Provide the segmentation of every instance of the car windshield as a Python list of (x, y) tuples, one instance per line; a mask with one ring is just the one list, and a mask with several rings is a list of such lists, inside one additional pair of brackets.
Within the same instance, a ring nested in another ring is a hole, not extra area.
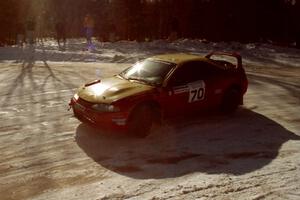
[(136, 63), (131, 67), (128, 68), (119, 74), (122, 77), (128, 80), (134, 80), (146, 83), (146, 84), (157, 85), (161, 85), (165, 77), (175, 65), (172, 63), (165, 62), (161, 61), (145, 60), (144, 61)]

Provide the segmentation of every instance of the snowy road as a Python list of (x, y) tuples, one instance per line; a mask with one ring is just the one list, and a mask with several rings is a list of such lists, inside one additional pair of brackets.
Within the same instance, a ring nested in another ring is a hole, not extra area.
[[(12, 48), (1, 48), (0, 79), (0, 152), (0, 199), (174, 199), (300, 199), (300, 69), (298, 65), (300, 54), (279, 54), (294, 59), (288, 65), (275, 61), (268, 64), (247, 51), (243, 52), (248, 60), (246, 68), (250, 84), (245, 100), (245, 105), (232, 117), (217, 116), (203, 117), (174, 121), (165, 124), (145, 139), (112, 136), (90, 128), (73, 118), (72, 113), (67, 110), (68, 101), (78, 86), (89, 80), (110, 76), (119, 72), (136, 59), (125, 54), (123, 50), (118, 49), (118, 56), (114, 51), (107, 49), (97, 53), (81, 52), (74, 43), (73, 49), (64, 53), (63, 58), (69, 57), (65, 60), (49, 46), (45, 57), (42, 48), (19, 57), (18, 51)], [(127, 47), (139, 58), (161, 52), (149, 47), (137, 50), (129, 43)], [(176, 46), (176, 51), (186, 51), (186, 48)], [(86, 59), (95, 59), (88, 63)], [(79, 60), (74, 60), (80, 55)]]

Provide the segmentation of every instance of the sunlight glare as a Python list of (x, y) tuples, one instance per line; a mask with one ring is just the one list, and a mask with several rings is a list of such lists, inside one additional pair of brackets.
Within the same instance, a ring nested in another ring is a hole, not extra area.
[(136, 73), (137, 71), (139, 73), (143, 65), (141, 64), (143, 63), (137, 63), (136, 66), (135, 64), (133, 68), (132, 66), (132, 70), (131, 68), (127, 74), (129, 76), (130, 76)]
[(91, 89), (92, 91), (91, 92), (95, 94), (97, 94), (97, 96), (101, 96), (110, 86), (105, 84), (96, 84), (92, 86)]

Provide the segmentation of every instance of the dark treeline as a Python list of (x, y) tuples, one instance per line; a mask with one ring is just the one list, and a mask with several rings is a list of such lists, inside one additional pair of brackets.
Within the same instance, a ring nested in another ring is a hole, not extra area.
[(92, 15), (96, 23), (94, 36), (102, 40), (109, 40), (110, 33), (114, 33), (115, 39), (120, 39), (144, 41), (146, 39), (164, 39), (169, 37), (174, 33), (174, 38), (182, 37), (187, 38), (197, 38), (215, 41), (237, 41), (244, 42), (273, 40), (278, 42), (287, 43), (298, 41), (299, 45), (300, 29), (300, 0), (294, 0), (181, 0), (6, 0), (0, 2), (0, 44), (15, 43), (16, 34), (24, 29), (24, 25), (29, 20), (34, 21), (35, 31), (37, 37), (53, 37), (55, 34), (55, 23), (62, 20), (66, 27), (68, 37), (78, 37), (82, 36), (82, 25), (84, 16), (88, 13)]

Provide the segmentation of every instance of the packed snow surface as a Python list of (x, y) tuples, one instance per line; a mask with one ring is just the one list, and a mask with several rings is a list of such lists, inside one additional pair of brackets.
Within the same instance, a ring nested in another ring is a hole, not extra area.
[[(276, 46), (268, 44), (212, 43), (196, 40), (180, 40), (170, 43), (162, 40), (142, 43), (123, 41), (112, 43), (103, 43), (95, 42), (95, 50), (87, 50), (84, 39), (75, 39), (69, 40), (64, 50), (59, 50), (54, 40), (46, 39), (31, 47), (0, 47), (0, 123), (0, 199), (79, 199), (238, 199), (300, 199), (300, 51), (296, 49)], [(68, 109), (68, 103), (77, 87), (90, 80), (111, 76), (118, 73), (138, 60), (157, 54), (181, 52), (203, 55), (213, 50), (218, 51), (235, 51), (242, 55), (246, 72), (249, 80), (249, 87), (244, 104), (235, 114), (228, 116), (215, 114), (211, 115), (171, 120), (158, 127), (146, 139), (140, 139), (117, 135), (94, 129), (79, 122)]]

